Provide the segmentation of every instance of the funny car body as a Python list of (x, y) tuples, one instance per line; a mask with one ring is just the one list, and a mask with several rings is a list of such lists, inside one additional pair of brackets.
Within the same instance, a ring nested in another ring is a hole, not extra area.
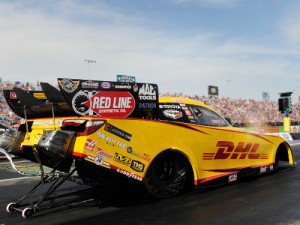
[[(197, 186), (220, 179), (232, 182), (244, 176), (252, 176), (276, 170), (280, 161), (285, 161), (293, 167), (294, 163), (292, 151), (288, 143), (282, 138), (270, 135), (265, 135), (232, 127), (226, 120), (210, 107), (198, 101), (186, 98), (170, 97), (159, 97), (157, 84), (147, 83), (123, 83), (103, 81), (58, 78), (59, 90), (54, 97), (46, 87), (44, 91), (48, 101), (33, 102), (32, 95), (28, 96), (16, 89), (7, 91), (6, 99), (13, 110), (27, 120), (19, 128), (21, 140), (17, 149), (19, 156), (33, 160), (32, 152), (37, 151), (41, 156), (42, 164), (63, 171), (69, 171), (74, 160), (78, 175), (83, 179), (106, 180), (113, 176), (121, 176), (129, 180), (142, 184), (151, 195), (160, 198), (165, 198), (177, 195), (191, 185)], [(24, 105), (23, 110), (17, 110), (16, 104)], [(51, 162), (56, 160), (62, 162), (55, 165)], [(18, 101), (10, 98), (15, 95)], [(57, 97), (58, 93), (62, 96)]]

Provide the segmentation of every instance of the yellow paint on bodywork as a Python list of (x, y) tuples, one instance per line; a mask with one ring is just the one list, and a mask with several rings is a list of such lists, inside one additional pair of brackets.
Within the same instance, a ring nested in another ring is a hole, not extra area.
[[(274, 136), (268, 136), (257, 133), (236, 128), (230, 126), (224, 127), (213, 127), (187, 123), (139, 119), (103, 119), (95, 117), (84, 116), (82, 117), (72, 117), (75, 120), (105, 121), (105, 125), (95, 132), (89, 135), (78, 135), (72, 145), (74, 157), (81, 157), (100, 166), (113, 169), (120, 173), (140, 179), (144, 177), (149, 166), (152, 160), (164, 151), (169, 150), (177, 151), (183, 154), (189, 161), (193, 169), (195, 183), (212, 179), (223, 175), (227, 175), (243, 168), (250, 167), (256, 167), (274, 164), (276, 151), (280, 144), (284, 143), (288, 151), (289, 163), (294, 164), (291, 148), (282, 138)], [(42, 135), (45, 130), (60, 129), (62, 121), (71, 117), (55, 118), (55, 126), (52, 118), (34, 120), (30, 133), (28, 133), (22, 145), (31, 146), (37, 144)], [(204, 104), (195, 100), (184, 98), (161, 97), (159, 102), (169, 103), (178, 102), (176, 103), (197, 105), (212, 109)], [(107, 123), (131, 135), (130, 140), (106, 129)]]

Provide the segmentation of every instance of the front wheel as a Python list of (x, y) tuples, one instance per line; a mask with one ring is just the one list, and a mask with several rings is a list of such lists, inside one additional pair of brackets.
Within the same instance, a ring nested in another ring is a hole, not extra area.
[(144, 179), (144, 183), (146, 188), (154, 197), (161, 198), (166, 198), (174, 196), (180, 193), (184, 188), (188, 181), (190, 177), (189, 163), (187, 159), (179, 153), (167, 151), (161, 154), (157, 157), (154, 160), (150, 165)]

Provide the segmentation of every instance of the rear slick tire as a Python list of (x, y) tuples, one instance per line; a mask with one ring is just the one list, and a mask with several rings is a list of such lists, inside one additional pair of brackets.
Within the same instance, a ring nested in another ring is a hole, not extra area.
[(156, 198), (168, 198), (177, 195), (182, 192), (188, 180), (189, 166), (188, 162), (186, 158), (180, 154), (176, 152), (167, 151), (163, 153), (156, 157), (149, 167), (143, 182), (147, 190), (150, 194)]

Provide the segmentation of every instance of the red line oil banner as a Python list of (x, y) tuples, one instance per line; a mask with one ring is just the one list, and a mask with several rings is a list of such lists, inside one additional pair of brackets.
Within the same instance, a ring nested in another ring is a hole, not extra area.
[(63, 78), (58, 78), (58, 82), (61, 93), (68, 103), (78, 115), (91, 115), (108, 118), (123, 118), (127, 117), (134, 118), (141, 118), (156, 119), (158, 116), (158, 87), (156, 84), (148, 83), (127, 83), (108, 81), (87, 80)]

